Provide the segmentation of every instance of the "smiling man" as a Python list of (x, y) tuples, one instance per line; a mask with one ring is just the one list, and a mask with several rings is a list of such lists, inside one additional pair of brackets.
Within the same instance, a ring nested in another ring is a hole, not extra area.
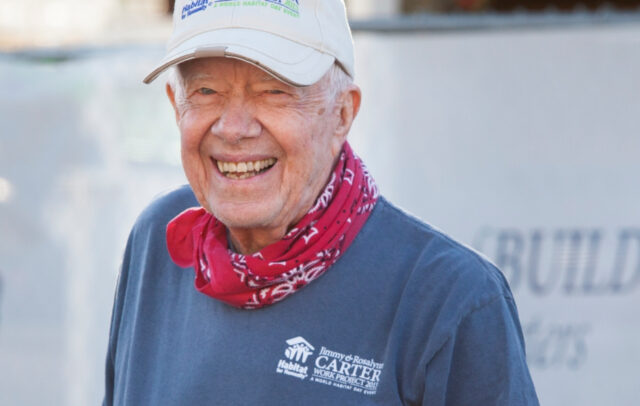
[(310, 86), (296, 87), (281, 81), (248, 63), (233, 59), (217, 58), (203, 58), (181, 64), (178, 68), (177, 77), (167, 88), (182, 136), (182, 158), (186, 175), (201, 205), (229, 228), (231, 240), (239, 252), (253, 254), (273, 242), (280, 240), (286, 233), (311, 207), (327, 182), (359, 105), (360, 95), (359, 89), (340, 76), (347, 76), (336, 66), (329, 75)]
[(525, 359), (523, 339), (513, 298), (504, 278), (492, 264), (438, 231), (399, 210), (380, 196), (374, 180), (345, 140), (359, 109), (361, 92), (353, 82), (353, 46), (342, 0), (262, 1), (176, 1), (174, 29), (166, 57), (144, 81), (149, 82), (169, 68), (167, 91), (181, 135), (182, 161), (189, 184), (156, 200), (142, 214), (130, 234), (116, 293), (107, 358), (105, 405), (395, 405), (538, 405)]

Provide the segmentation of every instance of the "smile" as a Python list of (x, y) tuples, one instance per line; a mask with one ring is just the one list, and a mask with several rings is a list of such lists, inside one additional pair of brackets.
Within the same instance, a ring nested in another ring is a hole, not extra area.
[(275, 165), (277, 161), (275, 158), (271, 158), (258, 161), (242, 162), (227, 162), (217, 161), (216, 163), (219, 170), (225, 177), (236, 180), (240, 180), (250, 178), (266, 171)]

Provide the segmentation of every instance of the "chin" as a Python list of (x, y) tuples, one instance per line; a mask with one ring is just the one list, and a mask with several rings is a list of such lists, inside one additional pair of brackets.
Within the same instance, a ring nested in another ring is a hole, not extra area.
[(213, 215), (225, 225), (229, 228), (250, 229), (267, 228), (273, 224), (279, 213), (274, 210), (265, 210), (265, 207), (250, 207), (234, 205), (230, 205), (227, 207), (220, 207), (217, 209), (213, 205)]

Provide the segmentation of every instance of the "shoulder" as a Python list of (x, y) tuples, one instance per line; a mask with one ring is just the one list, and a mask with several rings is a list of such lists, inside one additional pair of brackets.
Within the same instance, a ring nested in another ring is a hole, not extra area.
[(413, 271), (417, 276), (422, 277), (440, 279), (448, 285), (461, 284), (469, 288), (478, 288), (492, 290), (499, 294), (511, 295), (508, 285), (503, 275), (495, 265), (482, 254), (465, 244), (451, 237), (444, 232), (424, 221), (419, 219), (394, 205), (385, 199), (381, 197), (378, 216), (385, 224), (380, 231), (386, 234), (385, 238), (393, 248), (401, 253), (409, 253), (414, 256), (415, 264)]
[(166, 250), (166, 244), (165, 237), (167, 224), (175, 217), (185, 210), (191, 207), (198, 206), (198, 203), (190, 187), (185, 185), (161, 194), (154, 198), (150, 204), (142, 211), (136, 220), (130, 232), (123, 260), (123, 264), (133, 261), (151, 254), (158, 257), (158, 259), (164, 259), (164, 254)]
[[(443, 400), (453, 396), (447, 392), (452, 385), (463, 394), (478, 394), (476, 387), (488, 387), (492, 378), (510, 369), (515, 380), (530, 386), (523, 348), (523, 339), (512, 294), (505, 279), (496, 266), (479, 253), (433, 226), (413, 216), (381, 198), (365, 227), (360, 249), (360, 260), (368, 260), (368, 274), (384, 281), (376, 297), (381, 302), (386, 296), (389, 310), (393, 315), (389, 330), (398, 355), (393, 361), (408, 379), (399, 382), (406, 393), (415, 393), (416, 399), (424, 396), (425, 404), (445, 404)], [(460, 395), (460, 401), (453, 404), (504, 404), (492, 401), (477, 403)], [(481, 362), (490, 358), (490, 368)], [(502, 387), (497, 387), (494, 392), (501, 393)], [(456, 383), (465, 382), (468, 387)]]
[(499, 269), (481, 254), (431, 225), (413, 216), (382, 198), (374, 214), (376, 239), (380, 240), (394, 261), (403, 265), (396, 270), (397, 276), (404, 279), (403, 300), (415, 306), (416, 312), (423, 308), (427, 314), (446, 313), (449, 326), (443, 326), (453, 329), (469, 314), (497, 300), (502, 301), (513, 302), (513, 298), (507, 282)]
[(166, 246), (166, 228), (169, 221), (183, 211), (198, 204), (189, 186), (183, 186), (157, 196), (141, 213), (137, 219), (129, 235), (121, 266), (118, 287), (119, 294), (124, 294), (126, 287), (129, 283), (142, 283), (143, 275), (151, 269), (156, 275), (168, 267), (171, 263)]
[(134, 225), (133, 232), (139, 232), (145, 230), (161, 228), (164, 229), (170, 220), (188, 208), (199, 205), (191, 189), (188, 185), (184, 185), (175, 189), (163, 193), (154, 198), (150, 204), (141, 212)]

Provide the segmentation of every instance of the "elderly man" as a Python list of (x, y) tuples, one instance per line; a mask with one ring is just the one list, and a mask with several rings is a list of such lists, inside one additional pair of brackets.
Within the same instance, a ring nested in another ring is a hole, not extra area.
[(405, 214), (378, 195), (375, 182), (345, 140), (359, 109), (361, 92), (353, 82), (353, 46), (342, 0), (177, 1), (174, 17), (174, 31), (166, 58), (144, 81), (149, 82), (164, 70), (171, 68), (167, 89), (181, 135), (182, 163), (190, 185), (158, 198), (139, 218), (128, 241), (115, 299), (106, 367), (106, 405), (443, 405), (536, 405), (537, 401), (525, 360), (523, 340), (513, 298), (501, 273), (486, 260), (429, 226)]

